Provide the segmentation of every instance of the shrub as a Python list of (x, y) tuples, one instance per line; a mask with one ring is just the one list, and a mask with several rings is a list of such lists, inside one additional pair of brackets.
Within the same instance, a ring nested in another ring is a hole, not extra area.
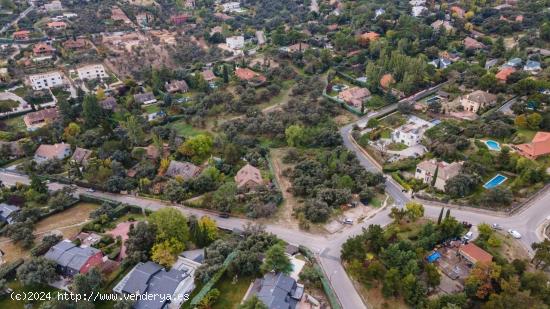
[(18, 267), (24, 263), (23, 259), (19, 259), (12, 262), (7, 263), (1, 266), (0, 267), (0, 279), (4, 279), (13, 276)]

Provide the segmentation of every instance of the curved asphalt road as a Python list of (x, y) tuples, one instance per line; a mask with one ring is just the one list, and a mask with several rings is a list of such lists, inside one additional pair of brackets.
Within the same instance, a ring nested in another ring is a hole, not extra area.
[[(340, 259), (340, 250), (343, 243), (350, 237), (361, 233), (362, 229), (372, 224), (387, 225), (392, 221), (389, 217), (389, 208), (385, 208), (360, 223), (346, 228), (340, 232), (329, 236), (316, 235), (300, 230), (294, 230), (269, 223), (265, 224), (266, 230), (276, 235), (287, 242), (308, 247), (317, 254), (322, 267), (328, 278), (344, 309), (353, 309), (366, 308), (365, 304), (342, 267)], [(498, 223), (505, 229), (515, 229), (522, 234), (521, 243), (531, 253), (530, 244), (544, 239), (540, 229), (545, 222), (550, 220), (550, 191), (544, 191), (527, 205), (519, 212), (511, 216), (503, 216), (487, 211), (477, 210), (472, 208), (452, 209), (452, 215), (460, 221), (467, 221), (475, 225), (482, 223)], [(218, 218), (215, 214), (202, 210), (167, 203), (162, 201), (127, 195), (99, 192), (87, 193), (85, 188), (78, 187), (77, 194), (84, 193), (121, 202), (139, 206), (151, 210), (156, 210), (166, 207), (174, 207), (188, 215), (201, 216), (205, 215), (215, 217), (219, 227), (227, 229), (240, 228), (252, 220), (237, 218)], [(352, 127), (356, 124), (362, 126), (371, 118), (396, 110), (397, 103), (374, 113), (370, 114), (354, 123), (343, 127), (340, 131), (345, 146), (355, 153), (361, 165), (370, 171), (380, 171), (378, 165), (364, 153), (351, 137)], [(386, 192), (394, 199), (396, 206), (401, 207), (411, 200), (409, 196), (401, 191), (401, 187), (388, 177), (386, 181)], [(6, 185), (13, 185), (18, 182), (23, 183), (29, 183), (28, 177), (3, 170), (0, 174), (0, 180)], [(426, 216), (437, 218), (442, 207), (437, 205), (424, 204)], [(60, 189), (63, 185), (56, 183), (50, 183), (50, 189)]]

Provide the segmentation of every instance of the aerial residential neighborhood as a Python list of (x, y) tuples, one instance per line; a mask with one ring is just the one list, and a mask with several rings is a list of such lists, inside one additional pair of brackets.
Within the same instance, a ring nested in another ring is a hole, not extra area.
[(395, 0), (113, 0), (91, 1), (57, 0), (0, 0), (0, 308), (19, 309), (261, 309), (354, 309), (417, 308), (421, 309), (550, 308), (550, 4), (546, 0), (458, 1)]

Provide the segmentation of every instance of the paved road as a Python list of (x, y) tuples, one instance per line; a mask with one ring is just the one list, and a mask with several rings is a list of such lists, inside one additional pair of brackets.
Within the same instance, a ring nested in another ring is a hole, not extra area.
[[(294, 230), (269, 223), (265, 224), (266, 230), (276, 235), (287, 242), (308, 247), (318, 255), (322, 268), (327, 275), (344, 309), (367, 308), (342, 267), (340, 259), (340, 250), (343, 243), (351, 236), (361, 233), (362, 229), (371, 224), (378, 224), (384, 226), (390, 223), (389, 208), (385, 208), (358, 224), (344, 228), (341, 232), (327, 236), (316, 235), (299, 230)], [(523, 235), (521, 242), (531, 253), (530, 244), (542, 240), (543, 235), (539, 232), (541, 227), (550, 217), (550, 191), (543, 193), (520, 212), (510, 216), (498, 216), (493, 213), (470, 209), (453, 209), (451, 214), (460, 221), (467, 221), (475, 225), (482, 223), (498, 223), (506, 229), (515, 229)], [(138, 206), (152, 210), (168, 207), (174, 207), (187, 215), (204, 216), (214, 216), (219, 226), (226, 229), (242, 228), (243, 225), (254, 221), (237, 218), (219, 218), (207, 211), (167, 203), (161, 201), (126, 195), (101, 192), (87, 193), (85, 188), (78, 188), (76, 193), (86, 193), (92, 195)], [(340, 130), (345, 146), (351, 151), (355, 153), (361, 165), (370, 171), (379, 171), (380, 167), (371, 158), (367, 156), (353, 140), (350, 134), (354, 125), (364, 126), (370, 118), (391, 112), (397, 108), (397, 103), (372, 113), (345, 127)], [(403, 192), (400, 186), (388, 177), (386, 181), (386, 191), (393, 199), (398, 207), (403, 207), (411, 198)], [(6, 185), (13, 185), (17, 182), (28, 183), (28, 177), (11, 173), (6, 171), (0, 171), (0, 180)], [(440, 214), (441, 206), (425, 204), (425, 216), (436, 218)], [(48, 185), (53, 191), (60, 188), (64, 185), (52, 183)], [(434, 89), (410, 97), (415, 100)]]
[(35, 8), (34, 5), (35, 4), (31, 1), (29, 1), (29, 5), (30, 5), (25, 11), (21, 12), (17, 18), (11, 22), (6, 25), (3, 26), (0, 30), (0, 34), (4, 33), (6, 31), (12, 26), (17, 23), (20, 19), (24, 18), (27, 14)]
[(505, 114), (506, 115), (512, 115), (514, 114), (511, 108), (516, 101), (517, 101), (517, 97), (515, 97), (506, 102), (499, 108), (496, 110)]

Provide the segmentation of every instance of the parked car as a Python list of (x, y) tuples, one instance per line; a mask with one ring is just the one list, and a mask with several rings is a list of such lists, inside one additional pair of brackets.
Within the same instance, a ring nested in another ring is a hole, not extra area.
[(223, 212), (224, 213), (220, 213), (219, 216), (221, 218), (228, 218), (230, 217), (229, 213)]
[(502, 230), (502, 227), (498, 224), (495, 223), (491, 225), (492, 229), (497, 230)]
[(86, 191), (91, 193), (95, 192), (95, 189), (91, 188), (87, 189)]
[(468, 241), (472, 239), (473, 235), (473, 233), (474, 232), (470, 231), (466, 233), (463, 237), (464, 240), (468, 240)]
[(349, 218), (345, 218), (343, 221), (344, 224), (347, 224), (352, 225), (353, 223), (353, 219)]
[(509, 229), (508, 232), (510, 235), (516, 239), (520, 239), (522, 237), (520, 233), (519, 232), (515, 230)]

